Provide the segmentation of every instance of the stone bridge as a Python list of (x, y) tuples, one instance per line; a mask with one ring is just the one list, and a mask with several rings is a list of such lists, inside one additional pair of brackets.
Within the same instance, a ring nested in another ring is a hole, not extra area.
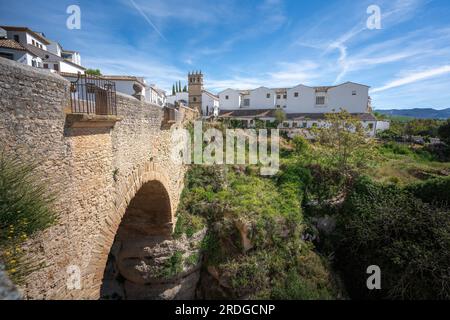
[(162, 126), (164, 111), (159, 107), (139, 100), (133, 97), (117, 93), (117, 116), (92, 116), (71, 114), (70, 103), (70, 82), (58, 75), (0, 58), (0, 141), (2, 149), (27, 159), (36, 159), (39, 163), (39, 175), (48, 182), (49, 188), (58, 195), (55, 207), (58, 216), (58, 223), (35, 237), (27, 245), (29, 254), (45, 262), (44, 268), (32, 273), (23, 289), (25, 297), (36, 299), (95, 299), (100, 297), (108, 258), (114, 243), (120, 242), (120, 248), (137, 241), (169, 238), (175, 223), (175, 215), (183, 185), (185, 167), (173, 163), (170, 157), (170, 145), (171, 131), (182, 124), (178, 122), (169, 128)]

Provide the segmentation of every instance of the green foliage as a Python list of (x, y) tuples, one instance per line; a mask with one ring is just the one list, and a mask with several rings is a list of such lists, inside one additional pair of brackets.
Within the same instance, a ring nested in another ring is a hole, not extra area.
[(91, 75), (100, 76), (102, 75), (100, 70), (98, 69), (87, 69), (85, 72), (86, 74)]
[[(304, 258), (312, 253), (312, 249), (301, 238), (304, 227), (301, 211), (304, 185), (309, 178), (308, 171), (300, 166), (292, 165), (283, 169), (283, 173), (272, 179), (264, 178), (258, 175), (246, 174), (249, 170), (242, 170), (232, 167), (222, 167), (192, 166), (186, 177), (185, 188), (180, 206), (182, 212), (204, 217), (208, 222), (208, 232), (201, 245), (205, 265), (215, 267), (223, 279), (231, 289), (228, 298), (257, 297), (270, 297), (279, 293), (272, 293), (276, 283), (280, 295), (287, 282), (288, 270), (298, 269), (298, 283), (291, 285), (305, 286), (304, 297), (326, 297), (335, 295), (334, 288), (329, 279), (328, 267), (319, 259), (313, 263), (320, 263), (315, 267), (311, 266), (312, 261)], [(251, 249), (244, 250), (241, 229), (237, 226), (246, 226), (246, 234), (252, 245)], [(311, 270), (303, 274), (301, 270), (307, 270), (309, 265)], [(317, 284), (323, 280), (328, 285)]]
[[(335, 242), (339, 244), (336, 253), (337, 265), (344, 277), (347, 289), (352, 297), (359, 298), (422, 299), (450, 299), (450, 276), (448, 269), (450, 258), (450, 213), (448, 208), (429, 206), (409, 193), (393, 185), (382, 185), (374, 183), (365, 177), (356, 181), (339, 217)], [(382, 290), (366, 290), (366, 268), (371, 265), (379, 265), (382, 273)]]
[(206, 227), (206, 223), (204, 218), (200, 216), (190, 214), (184, 211), (177, 216), (177, 222), (175, 227), (174, 234), (173, 233), (174, 238), (179, 238), (183, 235), (185, 235), (189, 238)]
[(277, 123), (279, 124), (286, 120), (286, 113), (281, 109), (277, 109), (275, 112), (275, 118)]
[(334, 299), (336, 296), (332, 294), (332, 290), (328, 288), (330, 279), (326, 276), (323, 286), (317, 284), (317, 279), (306, 279), (300, 275), (296, 269), (292, 269), (287, 272), (287, 276), (283, 279), (276, 282), (272, 290), (270, 298), (276, 300), (327, 300)]
[(438, 128), (438, 136), (448, 145), (450, 145), (450, 119), (447, 120), (447, 121)]
[(358, 119), (344, 110), (337, 113), (331, 113), (326, 115), (326, 120), (329, 125), (321, 128), (315, 128), (314, 133), (316, 134), (318, 145), (314, 153), (314, 157), (320, 160), (322, 164), (329, 168), (336, 169), (346, 180), (350, 177), (352, 172), (365, 168), (376, 157), (375, 146), (372, 140), (367, 138), (365, 130)]
[(440, 177), (442, 178), (429, 179), (425, 181), (413, 184), (406, 187), (406, 190), (412, 193), (416, 197), (427, 203), (441, 203), (445, 205), (450, 205), (450, 177)]
[(165, 279), (169, 279), (182, 272), (183, 270), (183, 254), (181, 251), (177, 251), (172, 254), (172, 256), (167, 260), (166, 260), (160, 272), (159, 276), (165, 278)]
[(38, 267), (34, 261), (31, 261), (25, 257), (21, 245), (31, 236), (37, 232), (45, 229), (53, 224), (56, 220), (56, 216), (52, 210), (52, 206), (54, 201), (54, 195), (48, 192), (47, 185), (37, 176), (35, 171), (37, 164), (30, 161), (24, 161), (16, 157), (11, 157), (2, 152), (0, 156), (0, 257), (5, 265), (7, 271), (15, 283), (21, 283), (29, 272)]

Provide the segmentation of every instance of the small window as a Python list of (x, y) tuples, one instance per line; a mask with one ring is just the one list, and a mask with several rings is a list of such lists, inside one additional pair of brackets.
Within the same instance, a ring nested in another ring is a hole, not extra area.
[(372, 129), (373, 131), (374, 125), (373, 123), (369, 123), (368, 126), (368, 127), (371, 131)]
[(197, 98), (195, 97), (193, 97), (193, 102), (196, 102), (197, 100)]
[(287, 99), (287, 94), (284, 94), (283, 97), (283, 99)]
[(279, 105), (277, 105), (277, 108), (281, 108), (281, 106)]
[(270, 93), (267, 93), (266, 97), (269, 98), (270, 98)]
[(59, 65), (58, 64), (54, 64), (54, 69), (55, 71), (59, 71)]
[(294, 97), (299, 97), (299, 93), (297, 92), (295, 92), (294, 95)]
[(35, 40), (32, 39), (32, 45), (36, 45)]
[(313, 124), (312, 122), (312, 127), (315, 128), (319, 127), (318, 126), (318, 125), (315, 121)]
[(324, 105), (325, 103), (325, 97), (323, 96), (317, 96), (316, 99), (316, 105)]
[(289, 128), (289, 123), (287, 122), (283, 122), (283, 127), (288, 128)]
[(354, 96), (358, 95), (357, 94), (357, 93), (354, 89), (352, 92), (353, 97)]
[(303, 122), (302, 126), (303, 128), (307, 128), (307, 122)]
[(281, 96), (279, 95), (277, 95), (277, 99), (281, 99)]
[(36, 62), (33, 58), (32, 62), (32, 66), (35, 67), (37, 66)]
[(48, 64), (45, 63), (43, 66), (45, 69), (48, 69)]
[(286, 108), (288, 106), (284, 105), (283, 108)]
[(250, 99), (244, 99), (243, 104), (245, 106), (249, 106), (250, 104)]
[(17, 42), (19, 42), (19, 35), (14, 35), (14, 40)]
[(229, 100), (229, 96), (227, 94), (225, 97), (226, 100)]

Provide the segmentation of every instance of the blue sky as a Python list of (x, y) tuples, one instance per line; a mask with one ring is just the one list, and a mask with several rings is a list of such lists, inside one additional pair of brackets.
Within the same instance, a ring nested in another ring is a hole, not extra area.
[[(403, 0), (369, 1), (239, 0), (148, 0), (80, 1), (50, 0), (45, 1), (1, 0), (0, 25), (26, 26), (45, 33), (47, 37), (59, 41), (65, 49), (80, 50), (83, 66), (100, 69), (104, 74), (121, 74), (141, 76), (169, 91), (172, 83), (179, 80), (185, 82), (187, 71), (202, 70), (205, 75), (205, 87), (215, 93), (229, 87), (245, 89), (261, 86), (276, 87), (294, 86), (300, 83), (308, 85), (332, 85), (347, 81), (363, 83), (371, 86), (371, 94), (375, 108), (450, 107), (450, 2), (446, 0)], [(67, 7), (73, 4), (79, 5), (81, 10), (81, 30), (70, 30), (66, 28)], [(380, 30), (369, 30), (366, 26), (369, 5), (379, 5), (382, 17)]]

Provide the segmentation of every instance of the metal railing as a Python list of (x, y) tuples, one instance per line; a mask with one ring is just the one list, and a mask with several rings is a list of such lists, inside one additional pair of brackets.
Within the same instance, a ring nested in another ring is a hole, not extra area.
[(79, 72), (77, 80), (71, 82), (70, 93), (72, 113), (81, 113), (101, 115), (117, 115), (116, 96), (116, 92), (115, 83), (109, 80), (99, 77), (91, 75), (81, 74)]

